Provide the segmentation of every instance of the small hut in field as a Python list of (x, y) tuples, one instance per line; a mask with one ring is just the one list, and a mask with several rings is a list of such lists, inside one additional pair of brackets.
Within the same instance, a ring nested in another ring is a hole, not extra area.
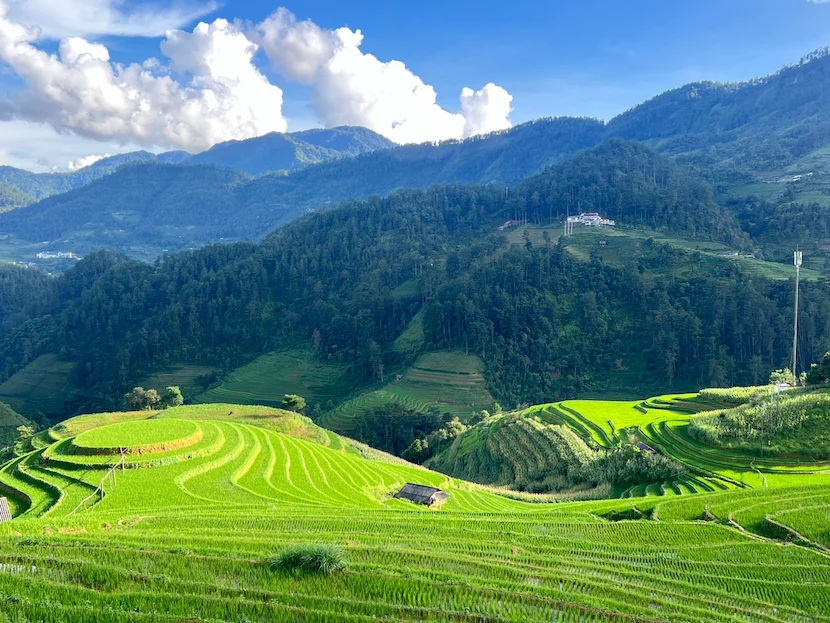
[(406, 483), (402, 489), (393, 497), (408, 500), (414, 503), (425, 505), (429, 507), (436, 507), (441, 505), (449, 498), (449, 494), (437, 488), (428, 486), (411, 483)]

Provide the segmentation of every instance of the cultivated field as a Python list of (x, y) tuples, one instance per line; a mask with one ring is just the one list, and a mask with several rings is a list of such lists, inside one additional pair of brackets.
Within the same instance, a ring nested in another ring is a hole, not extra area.
[(378, 390), (364, 393), (343, 403), (322, 418), (321, 425), (340, 432), (353, 431), (355, 419), (370, 409), (394, 402), (419, 411), (425, 411), (431, 407), (436, 407), (442, 412), (449, 412), (463, 420), (477, 411), (490, 408), (494, 401), (486, 388), (483, 374), (484, 366), (479, 357), (461, 352), (434, 352), (423, 355), (397, 379), (391, 380)]
[(32, 418), (42, 414), (55, 417), (65, 415), (63, 405), (74, 397), (76, 390), (71, 381), (71, 373), (75, 363), (61, 360), (54, 353), (40, 356), (0, 385), (0, 401), (8, 404), (16, 411), (26, 417)]
[[(0, 527), (0, 612), (11, 621), (77, 622), (354, 621), (517, 621), (697, 623), (726, 622), (830, 622), (829, 495), (820, 475), (789, 465), (791, 480), (684, 495), (668, 491), (636, 498), (560, 504), (523, 503), (400, 461), (366, 459), (349, 441), (319, 429), (303, 417), (262, 406), (200, 405), (165, 411), (81, 416), (37, 437), (34, 450), (2, 466), (0, 480), (19, 517)], [(571, 427), (601, 444), (613, 444), (626, 426), (703, 467), (720, 468), (715, 457), (702, 456), (677, 433), (697, 398), (673, 395), (638, 403), (566, 402), (534, 408), (551, 419), (569, 419)], [(293, 574), (270, 569), (264, 559), (290, 545), (329, 543), (343, 548), (349, 568), (329, 576)], [(439, 511), (389, 497), (406, 481), (442, 487), (451, 497)], [(146, 448), (143, 454), (82, 454), (72, 447)], [(738, 457), (726, 457), (732, 472), (745, 469)], [(164, 449), (187, 437), (193, 443)], [(720, 475), (700, 476), (701, 481), (714, 482)]]
[(205, 390), (197, 382), (197, 378), (202, 376), (209, 375), (217, 369), (208, 366), (192, 365), (182, 365), (176, 366), (169, 370), (156, 373), (136, 384), (147, 389), (155, 389), (161, 393), (167, 386), (178, 386), (186, 400), (190, 400), (197, 394)]
[(311, 352), (298, 350), (267, 354), (259, 357), (252, 362), (233, 371), (218, 386), (198, 395), (194, 401), (201, 403), (225, 402), (230, 403), (280, 406), (284, 395), (289, 393), (302, 395), (310, 406), (319, 403), (323, 408), (329, 400), (347, 393), (342, 376), (343, 368), (336, 364), (324, 364), (315, 360)]

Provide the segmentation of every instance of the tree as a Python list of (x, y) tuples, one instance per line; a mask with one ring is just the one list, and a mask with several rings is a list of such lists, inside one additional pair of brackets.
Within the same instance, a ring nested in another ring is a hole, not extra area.
[(769, 383), (774, 384), (782, 383), (794, 385), (795, 383), (795, 378), (792, 372), (787, 368), (782, 368), (774, 371), (770, 374)]
[(306, 402), (304, 398), (298, 395), (292, 394), (285, 394), (282, 403), (282, 407), (287, 410), (299, 413), (301, 413), (306, 406)]
[(830, 383), (830, 352), (827, 352), (822, 359), (820, 363), (812, 365), (810, 370), (807, 374), (806, 381), (808, 385), (817, 385)]
[(167, 408), (181, 406), (184, 402), (182, 392), (178, 386), (168, 386), (163, 393), (161, 397), (161, 402), (162, 408)]
[(35, 432), (36, 432), (34, 427), (27, 425), (21, 425), (16, 428), (18, 435), (17, 440), (22, 441), (28, 439), (34, 436)]
[(124, 404), (126, 408), (133, 410), (138, 410), (157, 409), (161, 404), (162, 400), (157, 390), (153, 389), (146, 390), (140, 386), (134, 388), (124, 396)]

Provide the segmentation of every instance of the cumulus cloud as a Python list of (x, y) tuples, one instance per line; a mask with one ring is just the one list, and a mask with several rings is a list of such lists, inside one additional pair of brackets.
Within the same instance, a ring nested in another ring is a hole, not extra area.
[(510, 127), (509, 115), (512, 96), (503, 88), (491, 83), (477, 92), (465, 87), (461, 94), (461, 113), (452, 113), (438, 105), (436, 91), (398, 60), (382, 61), (360, 50), (363, 34), (345, 27), (334, 30), (324, 29), (309, 20), (299, 21), (287, 9), (280, 9), (250, 31), (250, 37), (261, 45), (277, 72), (290, 79), (312, 86), (312, 107), (326, 126), (361, 125), (374, 130), (399, 143), (421, 142), (465, 137)]
[[(309, 20), (299, 22), (291, 12), (281, 8), (257, 25), (219, 19), (196, 25), (191, 31), (169, 28), (160, 44), (161, 56), (129, 64), (113, 63), (107, 46), (81, 35), (90, 33), (153, 34), (163, 26), (188, 20), (199, 11), (185, 8), (121, 10), (122, 0), (0, 0), (0, 66), (4, 65), (19, 77), (26, 87), (0, 98), (0, 121), (46, 123), (58, 133), (103, 142), (199, 151), (222, 141), (248, 138), (288, 128), (282, 113), (283, 92), (256, 67), (258, 49), (262, 49), (276, 71), (287, 80), (310, 86), (311, 108), (325, 126), (356, 125), (368, 127), (401, 144), (467, 137), (510, 127), (511, 94), (491, 82), (478, 90), (463, 88), (456, 113), (439, 106), (435, 89), (398, 60), (383, 61), (362, 51), (363, 33), (349, 28), (325, 29)], [(39, 39), (66, 34), (48, 52)], [(91, 153), (85, 149), (71, 159)]]
[[(0, 0), (0, 56), (26, 84), (26, 90), (0, 103), (0, 117), (48, 123), (57, 130), (97, 139), (194, 150), (205, 149), (220, 141), (253, 137), (273, 131), (286, 131), (286, 122), (282, 115), (282, 91), (270, 82), (252, 63), (257, 48), (238, 27), (221, 18), (210, 24), (200, 23), (190, 33), (178, 30), (169, 31), (161, 47), (168, 60), (164, 64), (155, 58), (140, 64), (123, 65), (111, 63), (107, 47), (79, 37), (64, 38), (59, 44), (57, 54), (50, 54), (32, 45), (38, 35), (37, 31), (11, 20), (4, 2)], [(187, 76), (186, 82), (175, 80), (170, 70)]]
[(179, 4), (166, 8), (143, 4), (130, 11), (124, 11), (120, 7), (123, 3), (119, 0), (8, 0), (8, 17), (15, 22), (37, 28), (42, 38), (60, 39), (71, 36), (81, 37), (107, 35), (144, 36), (151, 37), (164, 35), (168, 30), (182, 27), (215, 10), (219, 5), (214, 2)]
[(104, 158), (110, 157), (109, 153), (102, 155), (90, 155), (81, 157), (71, 161), (67, 165), (67, 169), (70, 171), (75, 171), (87, 167)]

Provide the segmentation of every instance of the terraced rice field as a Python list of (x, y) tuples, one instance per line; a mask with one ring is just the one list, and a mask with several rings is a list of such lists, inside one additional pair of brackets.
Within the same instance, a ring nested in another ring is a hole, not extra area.
[(142, 387), (149, 389), (152, 388), (162, 393), (167, 386), (178, 386), (186, 400), (190, 400), (196, 395), (204, 390), (196, 381), (197, 377), (208, 375), (217, 369), (208, 366), (192, 365), (180, 365), (166, 371), (155, 373), (137, 384)]
[(436, 352), (423, 355), (402, 374), (402, 379), (390, 381), (380, 389), (362, 394), (345, 402), (324, 415), (320, 423), (327, 428), (342, 432), (348, 432), (354, 429), (354, 420), (367, 411), (391, 402), (402, 404), (408, 408), (423, 412), (434, 406), (442, 412), (449, 412), (463, 420), (477, 411), (490, 408), (494, 400), (486, 389), (483, 373), (483, 364), (478, 357), (460, 352)]
[(693, 394), (681, 394), (656, 397), (641, 401), (569, 401), (532, 407), (525, 413), (538, 416), (550, 423), (568, 425), (583, 437), (602, 447), (611, 447), (629, 436), (649, 447), (686, 465), (690, 471), (689, 476), (681, 481), (666, 484), (662, 489), (641, 490), (633, 489), (621, 493), (622, 497), (702, 492), (715, 492), (732, 489), (776, 487), (797, 484), (830, 484), (830, 463), (796, 458), (759, 458), (746, 453), (711, 448), (691, 438), (688, 433), (689, 419), (694, 413), (718, 406)]
[(49, 416), (62, 416), (64, 412), (64, 403), (73, 398), (76, 390), (71, 381), (70, 375), (75, 363), (60, 360), (55, 354), (48, 354), (39, 357), (0, 385), (0, 401), (8, 404), (17, 412), (26, 417), (34, 418), (41, 414)]
[[(318, 435), (307, 422), (268, 408), (202, 405), (163, 413), (82, 416), (39, 438), (42, 446), (0, 468), (2, 487), (16, 492), (16, 520), (0, 527), (0, 614), (7, 620), (57, 622), (451, 621), (672, 622), (676, 623), (830, 621), (830, 559), (824, 553), (830, 521), (830, 495), (820, 485), (730, 490), (719, 493), (549, 505), (518, 502), (411, 465), (361, 458), (348, 441), (331, 433)], [(333, 543), (342, 546), (349, 563), (348, 571), (330, 576), (290, 575), (271, 570), (262, 561), (283, 547), (298, 543)], [(147, 455), (129, 455), (114, 484), (86, 510), (69, 515), (95, 488), (115, 457), (97, 467), (81, 460), (92, 456), (59, 450), (67, 444), (106, 447), (154, 446)], [(452, 495), (439, 512), (391, 498), (388, 494), (409, 480), (442, 487)], [(195, 427), (202, 437), (192, 445), (167, 451), (157, 444), (179, 440)], [(602, 424), (604, 413), (580, 414), (612, 440), (621, 429)], [(636, 505), (650, 519), (611, 521)], [(621, 406), (618, 423), (630, 414)]]
[(218, 386), (196, 396), (195, 401), (199, 403), (230, 403), (279, 407), (285, 394), (299, 394), (305, 398), (309, 406), (319, 403), (323, 408), (329, 400), (347, 393), (348, 389), (344, 386), (343, 367), (337, 364), (324, 364), (315, 360), (311, 352), (298, 350), (267, 354), (259, 357), (252, 362), (233, 371)]

